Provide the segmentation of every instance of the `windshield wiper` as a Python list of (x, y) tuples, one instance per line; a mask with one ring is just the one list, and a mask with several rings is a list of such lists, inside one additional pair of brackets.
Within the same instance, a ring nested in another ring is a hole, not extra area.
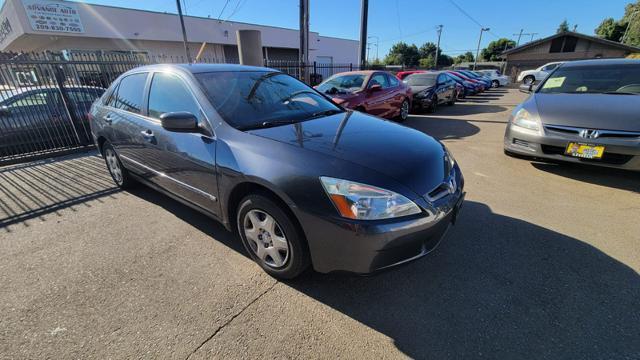
[(620, 95), (640, 95), (640, 93), (624, 92), (613, 91), (610, 91), (606, 92), (602, 92), (602, 94)]
[(271, 120), (267, 121), (264, 121), (260, 123), (257, 123), (245, 126), (238, 127), (237, 129), (243, 131), (251, 130), (256, 129), (272, 127), (282, 125), (286, 125), (295, 123), (298, 121), (292, 120)]
[(312, 113), (309, 117), (305, 118), (308, 119), (310, 119), (327, 116), (333, 115), (335, 114), (344, 112), (343, 110), (335, 109), (330, 109), (328, 110), (320, 111)]

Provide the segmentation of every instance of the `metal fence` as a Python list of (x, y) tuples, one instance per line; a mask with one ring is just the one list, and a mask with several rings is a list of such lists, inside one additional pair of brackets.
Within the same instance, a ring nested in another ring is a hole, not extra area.
[[(158, 63), (185, 63), (185, 59), (181, 57), (159, 56), (151, 56), (143, 52), (107, 52), (88, 52), (0, 53), (0, 165), (25, 161), (54, 155), (92, 146), (88, 115), (91, 105), (119, 75), (131, 69), (142, 65)], [(357, 69), (354, 64), (326, 64), (322, 63), (304, 64), (288, 61), (265, 61), (265, 65), (299, 78), (307, 70), (311, 76), (311, 85), (315, 85), (336, 73)], [(217, 63), (219, 59), (199, 59), (203, 63)]]

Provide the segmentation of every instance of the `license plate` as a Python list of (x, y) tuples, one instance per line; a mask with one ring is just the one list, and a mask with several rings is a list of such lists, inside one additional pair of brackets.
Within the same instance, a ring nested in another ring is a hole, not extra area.
[(588, 159), (601, 159), (603, 155), (605, 148), (604, 146), (594, 145), (590, 144), (576, 143), (571, 142), (566, 146), (565, 154), (570, 156)]

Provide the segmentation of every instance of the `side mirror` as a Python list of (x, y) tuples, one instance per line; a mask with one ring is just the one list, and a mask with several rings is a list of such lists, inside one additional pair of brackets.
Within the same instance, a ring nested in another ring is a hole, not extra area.
[(160, 116), (161, 123), (163, 128), (170, 131), (181, 132), (199, 132), (198, 122), (196, 116), (189, 112), (183, 111), (178, 112), (169, 112), (165, 113)]
[(11, 111), (6, 105), (2, 105), (4, 106), (0, 106), (0, 116), (5, 116), (10, 115)]
[(380, 91), (382, 90), (382, 86), (379, 84), (375, 84), (369, 87), (369, 92), (375, 92)]

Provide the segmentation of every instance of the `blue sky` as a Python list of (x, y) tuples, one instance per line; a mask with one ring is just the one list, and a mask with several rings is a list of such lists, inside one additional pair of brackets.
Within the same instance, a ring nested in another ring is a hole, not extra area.
[[(380, 37), (379, 52), (381, 58), (393, 43), (400, 40), (419, 45), (427, 41), (437, 41), (436, 25), (444, 25), (441, 43), (444, 52), (454, 56), (464, 51), (476, 49), (480, 26), (455, 7), (452, 2), (458, 5), (480, 24), (491, 28), (491, 32), (483, 37), (483, 46), (498, 37), (516, 38), (515, 34), (524, 29), (526, 33), (537, 32), (536, 38), (552, 35), (559, 24), (566, 18), (572, 26), (577, 23), (579, 32), (591, 34), (604, 17), (620, 18), (623, 14), (625, 5), (636, 1), (625, 0), (421, 0), (370, 0), (369, 11), (369, 35)], [(218, 17), (222, 11), (221, 18), (238, 21), (293, 28), (298, 28), (298, 0), (229, 0), (226, 9), (222, 10), (227, 0), (184, 0), (188, 15)], [(310, 28), (322, 35), (355, 39), (359, 39), (360, 0), (310, 0)], [(158, 11), (175, 12), (175, 0), (89, 0), (85, 2)], [(372, 47), (372, 58), (375, 54), (375, 47)], [(531, 38), (523, 36), (523, 42)]]

